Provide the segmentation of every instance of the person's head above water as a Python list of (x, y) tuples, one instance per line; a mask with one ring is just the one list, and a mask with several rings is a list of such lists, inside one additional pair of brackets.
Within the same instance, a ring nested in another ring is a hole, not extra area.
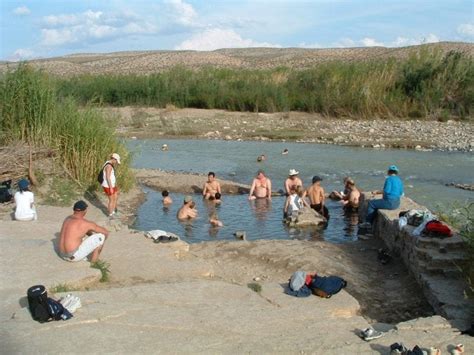
[(388, 167), (388, 175), (389, 175), (396, 174), (394, 175), (398, 174), (399, 170), (397, 166), (396, 165), (392, 165)]
[(165, 197), (169, 196), (169, 192), (167, 190), (163, 190), (162, 192), (162, 196)]
[(289, 172), (289, 174), (288, 174), (291, 179), (291, 177), (295, 177), (300, 173), (294, 169), (290, 169)]

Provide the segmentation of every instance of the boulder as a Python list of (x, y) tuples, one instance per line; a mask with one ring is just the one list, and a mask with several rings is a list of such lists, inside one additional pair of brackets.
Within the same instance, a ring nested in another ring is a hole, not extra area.
[(327, 221), (325, 217), (324, 217), (314, 210), (308, 207), (304, 207), (299, 210), (297, 214), (292, 216), (288, 217), (286, 221), (291, 227), (319, 226), (325, 224)]

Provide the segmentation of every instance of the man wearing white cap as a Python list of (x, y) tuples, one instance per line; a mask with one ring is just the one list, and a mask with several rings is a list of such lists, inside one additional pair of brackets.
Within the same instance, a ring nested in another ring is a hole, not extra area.
[(288, 177), (285, 181), (285, 191), (287, 196), (291, 195), (290, 194), (290, 191), (293, 186), (296, 191), (297, 186), (299, 186), (303, 189), (303, 184), (301, 179), (298, 176), (299, 172), (294, 169), (290, 169), (289, 172)]
[(119, 154), (113, 153), (108, 161), (104, 165), (102, 169), (103, 176), (103, 180), (101, 185), (104, 191), (108, 198), (108, 213), (110, 218), (115, 217), (118, 197), (118, 191), (116, 178), (115, 173), (115, 167), (121, 163)]

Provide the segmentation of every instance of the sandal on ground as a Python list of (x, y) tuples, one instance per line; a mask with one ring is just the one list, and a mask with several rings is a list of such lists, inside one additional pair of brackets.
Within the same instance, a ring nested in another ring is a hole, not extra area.
[(370, 327), (363, 330), (360, 332), (360, 336), (363, 340), (368, 341), (376, 339), (381, 337), (385, 334), (377, 331), (371, 327)]

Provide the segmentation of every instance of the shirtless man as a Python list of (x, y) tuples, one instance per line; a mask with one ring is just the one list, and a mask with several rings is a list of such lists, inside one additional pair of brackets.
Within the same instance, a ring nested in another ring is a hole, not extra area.
[(215, 178), (215, 173), (213, 172), (209, 172), (208, 175), (208, 181), (204, 184), (203, 191), (202, 193), (205, 199), (210, 199), (211, 197), (215, 197), (216, 192), (217, 193), (221, 194), (221, 188), (220, 184)]
[(355, 183), (351, 178), (347, 178), (346, 183), (346, 187), (348, 191), (348, 195), (347, 193), (343, 200), (344, 208), (346, 210), (356, 212), (359, 206), (360, 192), (356, 186), (355, 187)]
[(329, 213), (327, 207), (324, 205), (325, 201), (325, 194), (324, 189), (319, 185), (322, 180), (319, 176), (314, 176), (312, 179), (312, 184), (306, 191), (303, 198), (307, 196), (309, 197), (310, 203), (311, 208), (322, 215), (329, 221)]
[(293, 187), (296, 189), (297, 186), (303, 187), (303, 185), (302, 181), (298, 176), (299, 172), (294, 169), (290, 169), (289, 172), (289, 176), (285, 181), (285, 191), (287, 196), (291, 195), (290, 194), (291, 187)]
[(108, 230), (84, 218), (87, 212), (88, 205), (84, 201), (80, 200), (74, 204), (72, 215), (67, 217), (64, 221), (60, 232), (59, 247), (60, 256), (67, 261), (80, 261), (86, 259), (91, 254), (90, 261), (95, 263), (98, 259), (104, 243), (109, 234)]
[(271, 180), (265, 176), (264, 170), (259, 170), (256, 177), (253, 180), (249, 194), (248, 200), (251, 200), (267, 198), (269, 200), (271, 200)]
[(189, 196), (185, 196), (183, 206), (178, 210), (177, 217), (180, 220), (186, 220), (193, 219), (197, 217), (197, 212), (194, 208), (195, 205), (193, 201), (191, 196), (187, 195)]

